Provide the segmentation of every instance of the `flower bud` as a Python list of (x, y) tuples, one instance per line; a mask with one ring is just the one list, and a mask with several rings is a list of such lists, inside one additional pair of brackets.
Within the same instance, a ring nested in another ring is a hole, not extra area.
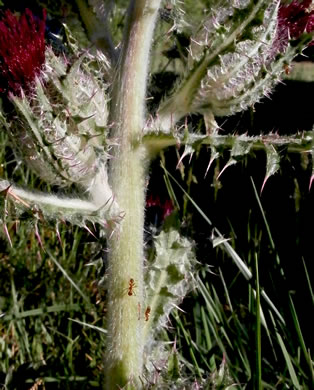
[[(45, 181), (54, 185), (67, 186), (76, 183), (88, 188), (97, 172), (104, 169), (107, 156), (105, 152), (103, 143), (108, 114), (104, 83), (97, 73), (97, 58), (86, 53), (72, 59), (57, 57), (50, 48), (46, 48), (44, 55), (44, 61), (39, 61), (40, 55), (35, 51), (37, 58), (33, 63), (30, 57), (27, 61), (22, 58), (24, 50), (12, 50), (14, 55), (8, 56), (4, 50), (0, 63), (3, 68), (7, 67), (8, 78), (7, 89), (9, 102), (14, 105), (15, 110), (6, 111), (0, 117), (9, 131), (12, 142), (12, 147), (19, 157)], [(38, 30), (43, 31), (42, 22), (36, 24), (33, 15), (29, 12), (17, 19), (8, 13), (6, 22), (0, 22), (0, 29), (6, 27), (13, 37), (22, 30), (21, 23), (30, 20), (28, 25), (32, 37)], [(22, 66), (32, 68), (25, 79), (18, 76), (25, 70)], [(9, 66), (11, 60), (16, 67)]]

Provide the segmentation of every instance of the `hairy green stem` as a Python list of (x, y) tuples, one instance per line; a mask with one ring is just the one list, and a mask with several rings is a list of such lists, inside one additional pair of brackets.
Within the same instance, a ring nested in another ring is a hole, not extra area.
[(143, 364), (143, 350), (144, 346), (142, 334), (143, 322), (143, 235), (145, 195), (146, 169), (147, 159), (145, 147), (138, 145), (135, 141), (141, 136), (145, 121), (145, 107), (146, 85), (149, 66), (149, 55), (153, 31), (159, 6), (161, 0), (133, 0), (130, 4), (122, 51), (113, 88), (112, 109), (113, 136), (117, 139), (119, 144), (113, 152), (109, 174), (109, 178), (115, 198), (119, 206), (124, 213), (124, 218), (109, 241), (108, 314), (108, 338), (105, 364), (107, 389), (116, 389), (123, 386), (136, 389), (141, 388), (141, 380)]

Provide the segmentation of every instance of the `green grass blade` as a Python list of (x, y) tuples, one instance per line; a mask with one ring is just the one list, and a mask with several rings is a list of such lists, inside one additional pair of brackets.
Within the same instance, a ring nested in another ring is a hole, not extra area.
[(300, 390), (302, 389), (299, 382), (295, 371), (293, 365), (292, 361), (288, 352), (281, 336), (278, 332), (276, 332), (278, 341), (279, 343), (287, 365), (290, 376), (291, 379), (295, 389)]
[[(235, 262), (246, 279), (248, 280), (252, 278), (252, 274), (246, 265), (223, 236), (218, 230), (219, 229), (215, 228), (215, 232), (217, 233), (219, 237), (214, 238), (213, 242), (214, 246), (220, 245), (224, 246), (227, 252)], [(177, 185), (193, 205), (200, 214), (210, 226), (212, 226), (212, 222), (191, 197), (178, 182), (166, 169), (162, 162), (161, 165), (165, 172)]]
[(194, 352), (196, 349), (195, 343), (192, 342), (191, 336), (190, 334), (184, 326), (177, 312), (174, 312), (173, 315), (184, 336), (184, 338), (189, 348), (189, 353), (194, 365), (196, 374), (200, 377), (201, 377), (201, 371)]
[(255, 304), (256, 312), (256, 389), (258, 390), (262, 390), (262, 361), (261, 356), (262, 358), (261, 347), (261, 317), (260, 294), (260, 288), (259, 279), (258, 262), (257, 255), (255, 252), (255, 269), (256, 291), (256, 299), (255, 297), (256, 305)]
[(255, 196), (259, 207), (263, 218), (268, 235), (272, 249), (274, 250), (275, 248), (275, 244), (273, 239), (272, 236), (269, 225), (267, 221), (265, 213), (261, 203), (260, 197), (259, 196), (254, 182), (252, 177), (251, 176), (251, 180)]
[(300, 346), (306, 361), (309, 367), (313, 386), (314, 384), (314, 378), (313, 365), (310, 354), (308, 353), (302, 333), (301, 329), (297, 315), (293, 301), (291, 296), (289, 293), (289, 297), (290, 303), (289, 301), (291, 313), (293, 321), (298, 338)]
[[(205, 340), (206, 344), (206, 352), (210, 350), (213, 346), (209, 329), (204, 308), (202, 305), (200, 309), (201, 311), (201, 319), (204, 331)], [(209, 360), (209, 367), (211, 371), (213, 371), (217, 369), (217, 367), (214, 354), (212, 355)]]
[(197, 281), (198, 287), (201, 293), (206, 304), (208, 310), (218, 324), (219, 322), (220, 324), (221, 320), (218, 311), (215, 305), (215, 303), (210, 295), (208, 290), (202, 281), (199, 277), (196, 277)]
[(265, 300), (267, 303), (272, 309), (276, 315), (283, 325), (285, 325), (285, 321), (283, 317), (282, 316), (279, 311), (270, 299), (264, 290), (261, 290), (261, 295)]
[[(251, 180), (253, 188), (257, 202), (261, 212), (269, 239), (271, 246), (276, 255), (276, 261), (279, 266), (280, 264), (280, 259), (275, 247), (275, 245), (271, 232), (270, 227), (266, 218), (266, 217), (260, 198), (256, 189), (256, 187), (252, 177), (251, 176)], [(283, 270), (284, 269), (280, 268), (280, 271), (282, 275), (284, 275)]]
[(191, 197), (178, 182), (170, 173), (165, 167), (163, 163), (161, 161), (161, 166), (167, 176), (169, 176), (177, 185), (187, 197), (200, 214), (210, 226), (212, 226), (212, 222), (210, 220), (197, 204)]
[(79, 320), (75, 319), (68, 318), (69, 321), (75, 322), (83, 326), (85, 326), (91, 329), (96, 330), (102, 333), (106, 334), (107, 332), (108, 331), (100, 327), (90, 324), (87, 323)]
[(69, 304), (71, 305), (63, 304), (57, 304), (48, 307), (38, 308), (16, 313), (14, 314), (4, 314), (3, 320), (6, 321), (11, 321), (12, 319), (16, 320), (26, 318), (26, 317), (37, 316), (43, 315), (47, 313), (55, 313), (65, 311), (65, 312), (76, 311), (80, 311), (81, 307), (77, 304)]
[(228, 288), (227, 289), (226, 283), (224, 279), (223, 274), (220, 267), (219, 268), (219, 274), (222, 282), (226, 297), (228, 304), (230, 308), (231, 312), (233, 312), (233, 308), (229, 293)]
[[(28, 334), (24, 322), (19, 321), (15, 322), (14, 320), (14, 324), (13, 326), (17, 328), (16, 337), (17, 342), (21, 350), (22, 354), (21, 354), (23, 364), (26, 360), (26, 354), (28, 360), (31, 360), (31, 353)], [(20, 308), (22, 307), (22, 303), (17, 299), (17, 293), (13, 276), (12, 274), (11, 279), (11, 289), (13, 305), (13, 310), (14, 316), (18, 316), (20, 312)]]
[(312, 304), (314, 307), (314, 295), (313, 291), (312, 286), (308, 272), (304, 259), (303, 257), (303, 263), (306, 276), (307, 280), (310, 293), (311, 294)]
[[(226, 251), (234, 261), (238, 267), (240, 271), (246, 279), (246, 280), (250, 280), (252, 278), (252, 274), (248, 267), (247, 267), (245, 263), (236, 252), (219, 231), (216, 227), (215, 230), (219, 237), (216, 237), (218, 240), (216, 245), (222, 245)], [(161, 166), (165, 172), (177, 185), (190, 201), (196, 209), (209, 225), (212, 226), (212, 222), (210, 220), (197, 204), (172, 175), (168, 172), (162, 162)], [(266, 301), (270, 306), (283, 324), (285, 324), (285, 322), (279, 311), (267, 295), (264, 290), (261, 290), (261, 294)], [(253, 182), (253, 185), (256, 192), (256, 189)], [(265, 219), (267, 226), (268, 226), (266, 219)], [(261, 208), (262, 212), (264, 210)]]
[(219, 235), (218, 239), (218, 243), (215, 243), (216, 238), (214, 238), (213, 243), (214, 247), (219, 245), (223, 245), (226, 251), (233, 260), (246, 280), (250, 280), (252, 278), (252, 274), (251, 272), (245, 263), (236, 252), (232, 247), (227, 240), (223, 238), (222, 234), (219, 232), (217, 228), (214, 228), (215, 232)]
[(90, 304), (90, 302), (88, 298), (82, 291), (69, 275), (67, 272), (57, 260), (50, 252), (51, 251), (46, 250), (46, 251), (50, 258), (57, 267), (62, 273), (65, 277), (75, 289), (88, 304)]

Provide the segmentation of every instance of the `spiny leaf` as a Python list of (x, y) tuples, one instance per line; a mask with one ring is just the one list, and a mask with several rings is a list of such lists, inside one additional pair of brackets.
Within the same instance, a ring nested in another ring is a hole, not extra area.
[(185, 145), (185, 148), (183, 153), (177, 165), (178, 166), (180, 165), (182, 161), (186, 156), (190, 155), (190, 160), (191, 160), (193, 153), (199, 148), (203, 141), (206, 137), (205, 135), (196, 134), (190, 133), (186, 127), (182, 141)]
[(266, 155), (267, 155), (266, 174), (262, 185), (261, 192), (262, 192), (266, 183), (268, 179), (278, 171), (280, 167), (280, 157), (278, 153), (273, 145), (265, 145)]
[(233, 146), (231, 152), (231, 157), (237, 160), (241, 158), (249, 153), (253, 144), (253, 142), (245, 135), (240, 135), (240, 136), (236, 138)]
[(215, 147), (216, 146), (211, 146), (211, 156), (210, 160), (206, 169), (206, 171), (204, 176), (206, 177), (209, 170), (212, 164), (219, 156), (219, 151), (218, 153)]
[(230, 155), (230, 159), (219, 174), (217, 178), (218, 179), (227, 168), (237, 163), (241, 158), (249, 153), (253, 144), (253, 143), (249, 138), (244, 135), (236, 138), (235, 139)]
[(90, 42), (82, 25), (78, 18), (71, 18), (73, 19), (68, 19), (66, 24), (63, 24), (64, 29), (67, 41), (67, 43), (72, 51), (73, 53), (78, 54), (77, 53), (82, 51), (82, 49), (86, 48), (86, 49), (90, 46)]
[(177, 352), (174, 347), (168, 359), (168, 372), (169, 378), (171, 378), (173, 380), (180, 378), (180, 369), (178, 356)]
[(218, 180), (225, 170), (229, 167), (237, 163), (237, 161), (235, 159), (231, 158), (226, 164), (221, 171), (217, 177), (217, 181)]
[(191, 278), (191, 273), (195, 260), (192, 248), (192, 244), (188, 239), (181, 237), (178, 231), (171, 229), (168, 231), (162, 231), (155, 239), (155, 258), (150, 267), (150, 271), (146, 274), (147, 284), (146, 296), (148, 297), (147, 305), (151, 308), (150, 322), (145, 326), (145, 332), (147, 335), (148, 325), (151, 327), (153, 322), (158, 329), (166, 324), (169, 313), (185, 295), (190, 286)]
[(213, 387), (213, 389), (228, 389), (233, 387), (234, 385), (232, 378), (231, 378), (225, 356), (224, 356), (220, 365), (219, 369), (214, 371), (211, 376), (210, 381)]

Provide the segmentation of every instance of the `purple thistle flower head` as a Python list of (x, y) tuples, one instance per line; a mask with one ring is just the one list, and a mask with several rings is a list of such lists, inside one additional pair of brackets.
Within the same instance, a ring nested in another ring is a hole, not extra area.
[[(282, 47), (285, 48), (290, 38), (295, 39), (299, 38), (301, 34), (305, 32), (308, 33), (314, 31), (314, 9), (312, 0), (305, 0), (301, 1), (293, 0), (288, 6), (281, 5), (279, 9), (278, 16), (278, 37), (282, 43)], [(314, 44), (313, 40), (310, 45)]]
[(36, 18), (30, 10), (26, 9), (24, 13), (19, 17), (8, 10), (3, 13), (3, 17), (0, 21), (0, 93), (12, 93), (16, 95), (20, 95), (22, 89), (28, 91), (35, 78), (39, 73), (45, 61), (45, 38), (44, 40), (45, 29), (46, 11), (43, 9), (43, 16), (42, 20)]

